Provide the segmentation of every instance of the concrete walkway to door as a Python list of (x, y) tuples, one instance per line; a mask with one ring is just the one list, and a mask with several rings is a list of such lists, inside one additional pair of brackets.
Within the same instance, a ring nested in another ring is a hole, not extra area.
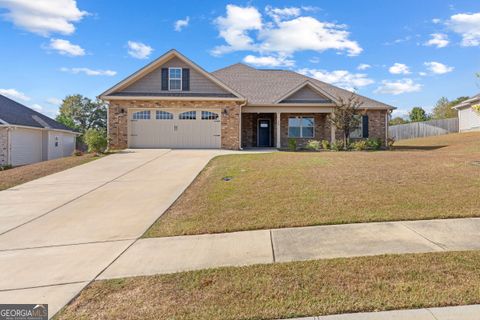
[(98, 279), (105, 279), (144, 275), (162, 274), (226, 266), (239, 266), (294, 261), (389, 254), (421, 253), (432, 252), (468, 250), (480, 250), (480, 218), (367, 223), (248, 231), (219, 234), (140, 239), (100, 275)]
[(204, 167), (212, 157), (231, 152), (219, 150), (128, 150), (0, 192), (0, 302), (5, 303), (48, 303), (51, 317), (86, 285), (95, 278), (141, 236), (148, 228), (178, 197)]

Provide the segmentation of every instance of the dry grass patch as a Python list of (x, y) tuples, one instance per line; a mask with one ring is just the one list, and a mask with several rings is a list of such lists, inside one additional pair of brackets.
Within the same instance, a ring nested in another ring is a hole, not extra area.
[(81, 156), (73, 156), (56, 159), (17, 167), (4, 171), (0, 171), (0, 191), (3, 190), (52, 174), (98, 159), (92, 154), (86, 154)]
[[(397, 148), (402, 151), (362, 152), (289, 153), (231, 155), (215, 158), (171, 208), (155, 223), (145, 236), (149, 237), (226, 232), (242, 230), (363, 222), (480, 216), (480, 198), (477, 193), (480, 188), (480, 167), (472, 164), (476, 160), (480, 160), (480, 132), (412, 140), (398, 143)], [(231, 181), (223, 181), (222, 177), (232, 177)]]
[(460, 305), (480, 303), (480, 252), (452, 252), (446, 253), (412, 254), (311, 261), (232, 268), (224, 268), (157, 276), (141, 277), (95, 282), (82, 292), (80, 296), (59, 315), (56, 319), (195, 319), (199, 320), (226, 319), (272, 319), (354, 312)]

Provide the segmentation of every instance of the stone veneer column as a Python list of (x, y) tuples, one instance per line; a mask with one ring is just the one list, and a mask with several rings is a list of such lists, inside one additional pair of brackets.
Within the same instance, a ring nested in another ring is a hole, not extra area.
[(281, 148), (281, 122), (280, 117), (281, 119), (281, 114), (282, 113), (278, 112), (276, 114), (276, 148)]

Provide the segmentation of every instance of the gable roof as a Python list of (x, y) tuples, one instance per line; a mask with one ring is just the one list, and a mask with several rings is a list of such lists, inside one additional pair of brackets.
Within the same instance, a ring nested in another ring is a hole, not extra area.
[(480, 102), (480, 94), (478, 94), (474, 96), (452, 107), (452, 109), (459, 109), (463, 108), (468, 107), (472, 104), (476, 102)]
[[(266, 105), (275, 104), (297, 88), (301, 88), (303, 84), (308, 83), (319, 90), (328, 97), (332, 97), (333, 101), (335, 101), (334, 97), (346, 99), (351, 96), (352, 92), (292, 71), (284, 70), (256, 69), (241, 63), (239, 63), (214, 71), (212, 74), (230, 87), (233, 88), (245, 97), (250, 105)], [(382, 109), (394, 109), (393, 106), (356, 94), (355, 95), (364, 103), (362, 107)]]
[(32, 127), (72, 131), (73, 133), (73, 130), (58, 122), (9, 98), (8, 98), (0, 94), (0, 125), (15, 125)]
[[(99, 98), (106, 99), (117, 96), (126, 96), (129, 94), (116, 92), (125, 88), (146, 75), (174, 57), (176, 57), (184, 62), (213, 82), (230, 93), (229, 98), (244, 99), (241, 94), (237, 92), (192, 61), (187, 58), (179, 52), (174, 49), (172, 49), (134, 73), (99, 95)], [(160, 92), (157, 94), (152, 94), (142, 95), (142, 97), (152, 97), (156, 96), (169, 97), (173, 95), (164, 92)], [(174, 96), (179, 97), (183, 96), (188, 97), (192, 97), (192, 93), (177, 92)], [(221, 95), (222, 97), (226, 97), (226, 95)], [(200, 94), (199, 97), (203, 97)]]
[(300, 84), (275, 101), (275, 103), (294, 103), (298, 100), (292, 99), (295, 95), (303, 90), (308, 89), (312, 91), (317, 97), (317, 99), (300, 101), (298, 102), (305, 103), (331, 103), (337, 100), (336, 98), (323, 91), (321, 88), (319, 88), (309, 80), (308, 80)]

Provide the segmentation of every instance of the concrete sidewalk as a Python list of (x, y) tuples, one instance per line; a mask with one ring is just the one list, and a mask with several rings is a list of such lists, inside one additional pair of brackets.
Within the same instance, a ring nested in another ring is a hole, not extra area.
[(267, 263), (387, 254), (421, 253), (430, 252), (469, 250), (480, 250), (480, 218), (456, 219), (351, 224), (237, 232), (220, 234), (141, 239), (134, 244), (99, 276), (99, 279), (105, 279), (144, 275), (162, 274), (226, 266), (238, 266)]
[(381, 312), (359, 313), (344, 314), (325, 316), (298, 318), (288, 320), (476, 320), (480, 319), (480, 305), (469, 305), (467, 306), (446, 307), (436, 308), (429, 308), (405, 310), (397, 310)]

